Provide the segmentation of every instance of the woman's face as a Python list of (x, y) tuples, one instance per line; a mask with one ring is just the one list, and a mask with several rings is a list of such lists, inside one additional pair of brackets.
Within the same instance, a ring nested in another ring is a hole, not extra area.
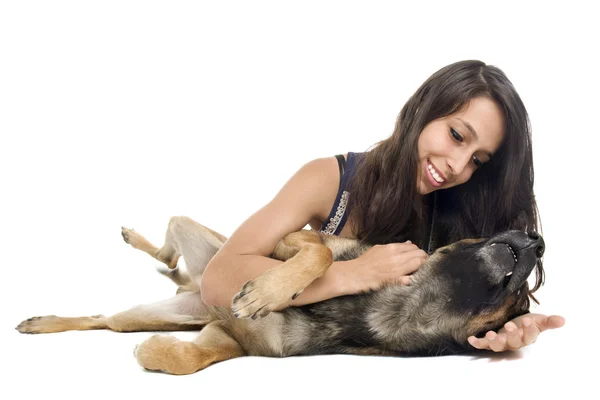
[(491, 157), (499, 148), (503, 139), (504, 116), (501, 109), (494, 101), (487, 97), (478, 97), (471, 100), (467, 105), (457, 112), (448, 116), (430, 122), (423, 130), (418, 140), (419, 165), (417, 181), (418, 192), (423, 195), (430, 193), (436, 190), (449, 188), (467, 182), (479, 166), (489, 161)]

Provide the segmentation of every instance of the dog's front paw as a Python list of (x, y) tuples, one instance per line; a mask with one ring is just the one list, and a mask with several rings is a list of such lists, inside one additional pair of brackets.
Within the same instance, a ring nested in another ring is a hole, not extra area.
[(290, 296), (285, 289), (270, 275), (268, 270), (268, 272), (251, 281), (246, 282), (240, 291), (232, 298), (232, 310), (237, 318), (250, 318), (254, 319), (264, 317), (280, 306), (286, 304), (292, 299), (296, 297), (299, 293)]
[(54, 315), (49, 316), (39, 316), (30, 318), (21, 322), (15, 329), (22, 333), (34, 334), (41, 333), (46, 333), (59, 332), (62, 330), (58, 328), (60, 318)]

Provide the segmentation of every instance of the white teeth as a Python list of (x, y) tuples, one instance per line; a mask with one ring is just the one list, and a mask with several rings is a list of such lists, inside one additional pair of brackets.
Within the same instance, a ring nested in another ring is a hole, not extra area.
[(432, 165), (428, 163), (427, 166), (431, 174), (438, 183), (443, 183), (444, 181), (444, 179), (440, 177), (440, 176), (435, 170), (432, 166)]
[(512, 275), (514, 273), (512, 271), (508, 273), (504, 276), (508, 277)]
[(514, 251), (510, 245), (506, 244), (506, 245), (508, 249), (511, 253), (514, 259), (515, 263), (519, 262), (518, 261), (517, 257)]

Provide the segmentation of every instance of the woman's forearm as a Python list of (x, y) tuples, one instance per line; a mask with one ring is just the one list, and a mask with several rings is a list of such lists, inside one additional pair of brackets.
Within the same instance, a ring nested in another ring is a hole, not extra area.
[[(281, 264), (283, 262), (266, 257), (254, 255), (241, 255), (229, 256), (217, 254), (207, 267), (202, 280), (202, 296), (205, 303), (210, 305), (224, 307), (231, 307), (231, 301), (233, 297), (247, 281), (254, 279), (264, 272)], [(324, 275), (314, 281), (295, 299), (279, 307), (279, 311), (291, 305), (296, 306), (314, 303), (350, 293), (348, 289), (348, 264), (352, 261), (341, 261), (333, 263)]]

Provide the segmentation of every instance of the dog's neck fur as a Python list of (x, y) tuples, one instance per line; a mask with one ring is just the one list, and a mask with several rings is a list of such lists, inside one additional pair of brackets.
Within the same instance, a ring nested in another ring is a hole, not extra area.
[[(367, 321), (376, 338), (394, 350), (408, 353), (419, 352), (424, 348), (437, 349), (441, 342), (449, 341), (453, 339), (466, 343), (467, 336), (462, 337), (461, 333), (464, 329), (464, 319), (454, 318), (446, 312), (446, 303), (451, 301), (450, 295), (443, 296), (448, 285), (438, 284), (441, 278), (434, 276), (432, 267), (426, 264), (421, 267), (413, 277), (412, 285), (408, 286), (393, 285), (371, 295), (377, 296), (378, 309), (373, 309), (368, 314)], [(447, 332), (456, 332), (453, 338), (448, 337)]]

